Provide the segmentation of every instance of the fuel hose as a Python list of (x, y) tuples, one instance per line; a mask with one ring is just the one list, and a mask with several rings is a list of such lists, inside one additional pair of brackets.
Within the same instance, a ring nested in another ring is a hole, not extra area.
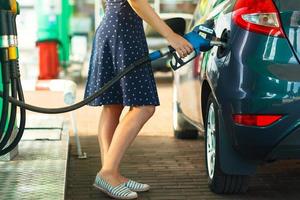
[(0, 47), (0, 60), (2, 68), (2, 74), (3, 85), (2, 110), (0, 124), (0, 141), (2, 137), (3, 137), (6, 124), (6, 120), (8, 113), (8, 106), (9, 106), (8, 102), (9, 94), (9, 79), (8, 75), (9, 65), (9, 49), (8, 51), (9, 45), (9, 32), (10, 34), (9, 28), (6, 23), (9, 11), (1, 11), (0, 14), (0, 37), (1, 42)]
[[(13, 104), (24, 109), (39, 113), (50, 114), (59, 114), (73, 111), (78, 109), (88, 104), (98, 97), (102, 95), (111, 87), (116, 83), (123, 77), (132, 71), (136, 68), (148, 62), (151, 62), (151, 58), (148, 56), (146, 56), (134, 62), (127, 67), (116, 75), (112, 80), (108, 81), (105, 85), (92, 95), (77, 103), (67, 107), (55, 108), (45, 108), (27, 104), (21, 99), (21, 101), (15, 98), (11, 97), (8, 98), (8, 101)], [(20, 79), (18, 77), (18, 91), (22, 91), (22, 87), (20, 83)], [(4, 98), (4, 93), (0, 91), (0, 97)], [(19, 67), (17, 73), (19, 74)]]
[[(15, 104), (11, 104), (10, 115), (6, 132), (3, 137), (0, 143), (0, 149), (2, 150), (7, 144), (8, 143), (11, 136), (11, 135), (7, 133), (12, 133), (15, 125), (17, 111), (17, 107)], [(11, 62), (10, 72), (9, 72), (11, 80), (11, 86), (12, 96), (13, 98), (17, 98), (17, 90), (18, 92), (17, 84), (17, 79), (14, 75), (14, 73), (15, 65), (17, 64), (16, 61), (12, 61), (14, 62)]]
[[(13, 142), (6, 147), (7, 148), (1, 149), (0, 150), (0, 156), (4, 155), (8, 153), (14, 149), (17, 146), (21, 139), (23, 135), (25, 129), (26, 121), (26, 109), (21, 107), (20, 110), (20, 121), (18, 131), (15, 138), (14, 138)], [(24, 101), (24, 97), (23, 95), (21, 83), (19, 78), (17, 81), (18, 95), (21, 102)]]
[(9, 65), (8, 50), (6, 49), (2, 49), (0, 53), (1, 55), (2, 76), (3, 82), (3, 98), (0, 125), (0, 140), (4, 135), (5, 128), (6, 126), (6, 122), (8, 114), (9, 108), (9, 76), (8, 78)]
[[(0, 124), (0, 156), (4, 155), (15, 149), (22, 137), (25, 129), (26, 119), (26, 110), (28, 110), (39, 113), (50, 114), (59, 114), (74, 111), (90, 103), (98, 97), (102, 96), (103, 94), (123, 77), (135, 69), (142, 66), (147, 63), (158, 59), (170, 54), (176, 55), (175, 49), (170, 46), (164, 49), (159, 50), (141, 58), (127, 66), (121, 71), (111, 80), (106, 83), (103, 87), (90, 96), (79, 102), (70, 106), (57, 108), (45, 108), (32, 105), (25, 103), (25, 100), (22, 88), (20, 70), (18, 61), (17, 38), (17, 29), (15, 21), (18, 13), (18, 6), (15, 0), (10, 1), (14, 3), (10, 11), (0, 10), (0, 56), (0, 60), (2, 68), (3, 91), (0, 91), (0, 96), (3, 100), (2, 105), (2, 110)], [(206, 51), (214, 45), (199, 35), (199, 31), (202, 26), (197, 26), (192, 32), (185, 35), (186, 39), (193, 45), (195, 52), (195, 56), (201, 52), (199, 51)], [(20, 108), (20, 120), (17, 135), (12, 138), (13, 130), (15, 126), (17, 106)], [(173, 56), (176, 61), (176, 67), (171, 65), (174, 70), (178, 69), (194, 58), (187, 61), (183, 61), (179, 57)], [(0, 0), (0, 5), (4, 5), (7, 0)], [(9, 86), (11, 85), (12, 96), (10, 96)], [(14, 140), (8, 145), (10, 139)], [(8, 128), (4, 134), (6, 126)], [(11, 106), (9, 110), (9, 102)], [(10, 110), (10, 115), (7, 114)]]
[[(9, 85), (11, 85), (11, 87), (12, 97), (16, 99), (17, 97), (17, 80), (16, 71), (18, 63), (17, 58), (14, 53), (9, 53), (11, 50), (11, 52), (15, 52), (16, 48), (14, 46), (16, 41), (15, 40), (15, 35), (17, 35), (16, 23), (15, 22), (16, 16), (17, 15), (11, 12), (7, 12), (6, 14), (8, 34), (9, 34), (9, 47), (5, 49), (8, 51), (8, 56), (6, 60), (2, 58), (2, 60), (6, 61), (6, 65), (3, 65), (2, 73), (4, 88), (6, 88), (6, 95), (10, 95), (9, 94)], [(6, 118), (0, 118), (4, 120), (4, 124), (0, 124), (0, 132), (2, 133), (3, 137), (1, 138), (0, 145), (0, 150), (2, 150), (7, 144), (8, 143), (11, 136), (9, 133), (12, 133), (14, 129), (15, 125), (16, 118), (17, 112), (17, 107), (15, 104), (11, 104), (10, 109), (10, 116), (6, 111)], [(5, 129), (6, 125), (7, 120), (8, 122), (7, 127), (6, 131)], [(5, 134), (4, 135), (4, 130), (5, 130)], [(4, 112), (1, 113), (4, 114)]]
[[(20, 142), (24, 132), (26, 123), (26, 109), (35, 112), (49, 114), (59, 114), (69, 112), (80, 108), (88, 104), (92, 101), (98, 97), (102, 95), (111, 87), (123, 77), (132, 71), (136, 68), (140, 67), (144, 64), (165, 56), (173, 51), (172, 49), (168, 49), (163, 52), (161, 51), (157, 51), (134, 62), (117, 74), (112, 80), (108, 81), (105, 85), (92, 95), (77, 103), (73, 105), (67, 107), (57, 108), (44, 108), (27, 104), (26, 105), (21, 82), (20, 77), (20, 72), (19, 65), (17, 60), (11, 62), (11, 71), (5, 71), (6, 76), (9, 74), (7, 78), (12, 80), (11, 84), (12, 90), (12, 97), (9, 97), (8, 100), (12, 105), (11, 114), (10, 118), (7, 132), (2, 138), (0, 144), (0, 156), (4, 155), (12, 151), (18, 144)], [(14, 123), (16, 118), (16, 106), (20, 108), (20, 119), (18, 131), (10, 144), (8, 144), (10, 139), (13, 132)], [(4, 98), (5, 95), (7, 98), (7, 92), (4, 96), (4, 93), (0, 91), (0, 97)], [(18, 95), (19, 101), (17, 98)]]

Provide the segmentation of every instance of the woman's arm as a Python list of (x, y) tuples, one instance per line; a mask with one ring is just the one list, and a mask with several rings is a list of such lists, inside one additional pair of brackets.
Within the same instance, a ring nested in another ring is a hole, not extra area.
[(179, 35), (174, 32), (158, 15), (153, 9), (147, 0), (128, 0), (128, 1), (131, 6), (139, 16), (151, 26), (165, 38), (166, 38), (172, 47), (179, 53), (181, 57), (185, 57), (193, 51), (193, 47), (192, 46), (189, 42)]

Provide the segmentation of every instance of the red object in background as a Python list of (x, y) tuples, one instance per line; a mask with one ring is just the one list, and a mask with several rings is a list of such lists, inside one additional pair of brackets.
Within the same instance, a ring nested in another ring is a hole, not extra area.
[(41, 42), (38, 42), (37, 45), (39, 48), (39, 68), (40, 70), (38, 79), (41, 80), (55, 79), (58, 77), (59, 73), (59, 61), (57, 43), (56, 41), (45, 41)]

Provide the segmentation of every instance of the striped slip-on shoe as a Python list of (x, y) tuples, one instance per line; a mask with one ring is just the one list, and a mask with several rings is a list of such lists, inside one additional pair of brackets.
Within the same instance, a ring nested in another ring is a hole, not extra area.
[(116, 199), (126, 200), (131, 199), (135, 199), (138, 197), (137, 193), (132, 191), (124, 185), (126, 184), (124, 183), (114, 187), (111, 185), (101, 177), (98, 175), (97, 175), (93, 186), (105, 193), (109, 196)]
[(145, 192), (149, 190), (150, 188), (150, 186), (146, 184), (139, 183), (135, 181), (129, 179), (125, 184), (125, 186), (131, 190), (131, 191), (138, 192)]

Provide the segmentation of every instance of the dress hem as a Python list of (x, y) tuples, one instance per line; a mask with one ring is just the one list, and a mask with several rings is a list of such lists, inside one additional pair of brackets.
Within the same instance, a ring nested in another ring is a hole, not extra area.
[(115, 103), (111, 102), (113, 103), (101, 104), (96, 104), (98, 105), (94, 104), (87, 104), (87, 106), (94, 107), (99, 107), (107, 105), (121, 105), (131, 107), (147, 106), (156, 106), (154, 107), (160, 106), (160, 102), (159, 104), (133, 104), (119, 103)]

